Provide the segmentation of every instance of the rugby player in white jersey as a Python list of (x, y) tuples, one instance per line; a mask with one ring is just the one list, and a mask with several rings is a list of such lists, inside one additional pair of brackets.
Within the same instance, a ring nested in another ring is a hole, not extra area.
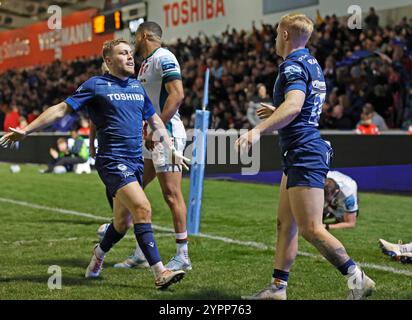
[[(183, 153), (186, 142), (186, 133), (178, 111), (184, 97), (184, 93), (179, 63), (173, 53), (161, 46), (162, 29), (157, 23), (148, 21), (141, 24), (136, 33), (136, 41), (135, 48), (136, 54), (144, 58), (138, 74), (138, 79), (142, 84), (156, 111), (164, 123), (176, 149)], [(175, 164), (173, 159), (169, 160), (162, 144), (154, 144), (153, 132), (148, 132), (145, 137), (144, 160), (144, 172), (143, 187), (145, 187), (157, 176), (164, 198), (172, 213), (175, 232), (177, 250), (176, 254), (166, 266), (171, 270), (191, 270), (192, 266), (188, 254), (188, 240), (186, 222), (187, 210), (181, 189), (182, 165)], [(115, 267), (126, 268), (146, 266), (146, 261), (137, 243), (135, 252), (123, 262), (115, 265)]]
[(354, 228), (356, 225), (357, 218), (359, 211), (357, 189), (357, 182), (350, 177), (338, 171), (329, 171), (325, 183), (324, 192), (325, 196), (324, 211), (324, 219), (331, 217), (335, 218), (335, 223), (325, 224), (326, 230), (333, 229)]

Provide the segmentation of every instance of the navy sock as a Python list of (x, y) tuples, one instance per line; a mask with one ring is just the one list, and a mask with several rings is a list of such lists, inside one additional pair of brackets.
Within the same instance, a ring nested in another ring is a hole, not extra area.
[(103, 238), (100, 243), (100, 248), (106, 253), (118, 242), (123, 238), (125, 234), (118, 233), (115, 229), (113, 225), (113, 223), (111, 223), (107, 229), (105, 234)]
[(278, 269), (274, 269), (272, 277), (275, 279), (279, 279), (283, 281), (288, 282), (289, 272), (283, 271)]
[(338, 267), (338, 269), (342, 274), (343, 275), (347, 275), (348, 273), (348, 269), (352, 266), (356, 266), (356, 264), (351, 260), (353, 259), (349, 259), (347, 262), (342, 265), (343, 266)]
[(139, 223), (134, 225), (134, 230), (137, 241), (147, 260), (150, 266), (152, 266), (161, 261), (157, 246), (154, 237), (152, 227), (150, 223)]

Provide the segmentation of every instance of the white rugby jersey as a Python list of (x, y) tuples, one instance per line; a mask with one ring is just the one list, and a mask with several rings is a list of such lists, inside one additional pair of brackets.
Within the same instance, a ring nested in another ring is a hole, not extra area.
[[(154, 107), (158, 115), (160, 115), (163, 109), (166, 100), (168, 96), (165, 86), (167, 82), (181, 78), (180, 66), (174, 54), (168, 50), (160, 47), (154, 51), (143, 61), (138, 74), (138, 79), (142, 84)], [(170, 135), (177, 138), (186, 138), (186, 132), (178, 112), (177, 112), (166, 125), (166, 127)]]
[(358, 210), (357, 187), (357, 184), (352, 178), (337, 171), (329, 171), (326, 177), (332, 179), (339, 185), (340, 191), (335, 199), (337, 200), (336, 205), (332, 206), (327, 206), (327, 211), (331, 212), (338, 220), (343, 220), (344, 212), (352, 213), (356, 213)]

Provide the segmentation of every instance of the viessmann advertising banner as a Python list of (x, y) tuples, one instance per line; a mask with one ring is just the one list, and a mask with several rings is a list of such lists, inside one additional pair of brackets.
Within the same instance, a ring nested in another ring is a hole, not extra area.
[(57, 59), (65, 61), (74, 59), (78, 57), (87, 56), (100, 55), (103, 42), (114, 37), (113, 33), (102, 35), (93, 35), (92, 18), (96, 13), (97, 9), (91, 9), (64, 16), (62, 19), (62, 28), (59, 30), (53, 30), (49, 29), (47, 20), (42, 22), (27, 26), (23, 28), (4, 32), (0, 32), (0, 73), (11, 68), (18, 68), (34, 66), (40, 64), (47, 64)]

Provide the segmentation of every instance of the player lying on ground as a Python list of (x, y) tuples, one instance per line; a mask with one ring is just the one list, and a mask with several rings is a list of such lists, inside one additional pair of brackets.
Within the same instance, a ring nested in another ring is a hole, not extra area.
[(324, 184), (329, 168), (332, 149), (321, 137), (317, 126), (326, 94), (326, 85), (321, 68), (316, 60), (305, 47), (313, 31), (313, 22), (303, 14), (291, 14), (282, 17), (277, 30), (276, 51), (285, 61), (280, 65), (273, 95), (274, 106), (278, 107), (269, 118), (241, 137), (236, 142), (236, 147), (242, 152), (247, 152), (250, 146), (257, 142), (262, 134), (279, 130), (279, 139), (282, 152), (283, 169), (284, 173), (281, 181), (277, 223), (277, 239), (274, 270), (271, 283), (268, 287), (248, 299), (264, 299), (283, 300), (287, 297), (286, 292), (290, 270), (295, 260), (298, 247), (298, 231), (309, 242), (334, 266), (347, 278), (349, 290), (348, 299), (363, 299), (370, 294), (376, 285), (350, 258), (342, 244), (327, 231), (323, 225), (322, 220), (324, 201)]
[(335, 223), (326, 223), (325, 226), (327, 230), (332, 229), (354, 228), (356, 225), (357, 217), (359, 213), (357, 189), (357, 183), (350, 177), (338, 171), (329, 171), (325, 182), (324, 191), (325, 198), (323, 215), (324, 219), (331, 217), (335, 218)]
[(141, 186), (143, 170), (142, 145), (142, 121), (147, 121), (151, 127), (163, 141), (164, 147), (170, 149), (169, 156), (173, 156), (180, 165), (187, 159), (174, 149), (168, 136), (164, 124), (156, 113), (140, 82), (129, 77), (134, 74), (134, 65), (133, 52), (127, 41), (119, 39), (106, 42), (103, 47), (103, 58), (111, 74), (93, 77), (82, 84), (73, 95), (62, 102), (48, 109), (23, 130), (14, 129), (0, 139), (0, 145), (7, 147), (24, 138), (31, 133), (49, 125), (67, 114), (87, 106), (91, 120), (97, 127), (99, 151), (96, 161), (96, 168), (102, 180), (114, 199), (114, 219), (101, 242), (94, 247), (92, 258), (85, 274), (86, 277), (99, 277), (105, 256), (114, 245), (123, 238), (128, 229), (130, 216), (133, 220), (135, 236), (155, 276), (155, 284), (157, 288), (165, 288), (183, 278), (184, 274), (182, 270), (172, 271), (165, 268), (160, 258), (154, 237), (151, 224), (151, 206)]

